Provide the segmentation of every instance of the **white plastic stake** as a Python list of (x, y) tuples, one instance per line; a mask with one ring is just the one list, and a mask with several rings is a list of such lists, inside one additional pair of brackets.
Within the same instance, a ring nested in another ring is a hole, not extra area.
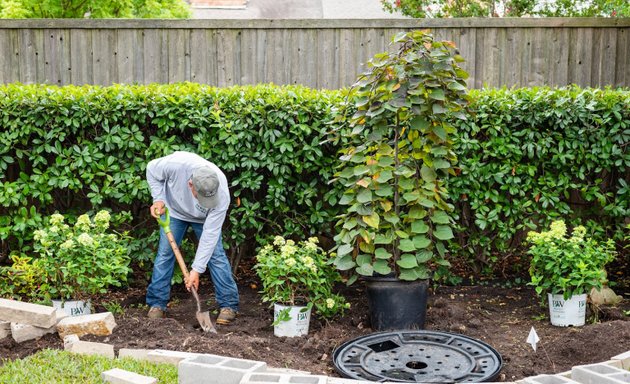
[(539, 340), (540, 340), (533, 326), (532, 327), (526, 341), (527, 343), (531, 344), (532, 347), (535, 352), (536, 350), (536, 345)]

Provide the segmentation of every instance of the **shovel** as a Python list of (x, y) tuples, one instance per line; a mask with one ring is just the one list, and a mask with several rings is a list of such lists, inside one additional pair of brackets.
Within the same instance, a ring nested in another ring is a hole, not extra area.
[[(169, 226), (170, 222), (170, 216), (169, 218), (168, 208), (165, 207), (165, 219), (158, 218), (157, 221), (164, 231), (174, 252), (177, 262), (184, 276), (185, 280), (189, 280), (189, 273), (182, 255), (171, 231)], [(196, 317), (203, 331), (208, 332), (217, 333), (217, 332), (210, 318), (208, 311), (202, 312), (199, 296), (194, 286), (190, 290), (197, 304), (197, 308)]]

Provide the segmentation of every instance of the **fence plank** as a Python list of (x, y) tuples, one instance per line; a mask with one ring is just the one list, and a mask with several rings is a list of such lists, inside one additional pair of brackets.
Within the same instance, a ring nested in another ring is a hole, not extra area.
[(617, 45), (616, 62), (618, 64), (616, 67), (614, 85), (630, 87), (630, 65), (627, 64), (630, 63), (630, 29), (628, 28), (617, 29), (617, 37), (618, 41)]
[(168, 44), (167, 48), (168, 66), (168, 81), (171, 83), (190, 79), (189, 42), (188, 30), (180, 29), (176, 29), (167, 31), (167, 38)]
[(71, 76), (71, 82), (76, 85), (93, 84), (93, 64), (92, 30), (82, 29), (72, 29), (70, 32), (70, 38), (71, 56), (70, 60)]
[(548, 84), (554, 86), (563, 86), (568, 84), (568, 77), (570, 62), (569, 63), (570, 39), (570, 31), (567, 29), (562, 29), (558, 30), (551, 30), (551, 38), (549, 41), (547, 56), (545, 58), (549, 66), (549, 79)]
[(136, 34), (134, 30), (125, 29), (117, 31), (116, 41), (115, 58), (118, 71), (118, 75), (116, 81), (122, 83), (132, 83), (137, 77), (135, 67), (134, 52), (139, 49), (139, 44), (136, 38)]
[(92, 41), (93, 50), (94, 54), (92, 59), (93, 71), (93, 80), (94, 84), (103, 85), (109, 85), (115, 82), (118, 78), (118, 69), (116, 55), (116, 49), (117, 45), (116, 38), (116, 30), (97, 30), (93, 32)]
[(0, 20), (0, 83), (10, 82), (66, 84), (157, 83), (191, 81), (221, 86), (264, 83), (301, 84), (315, 88), (333, 89), (350, 86), (366, 68), (365, 63), (377, 53), (397, 48), (389, 44), (393, 35), (403, 30), (431, 29), (437, 40), (453, 40), (465, 61), (462, 65), (470, 75), (469, 87), (551, 85), (562, 86), (573, 83), (583, 86), (628, 86), (630, 75), (629, 19), (577, 18), (514, 19), (323, 20), (81, 20), (50, 19), (46, 20)]

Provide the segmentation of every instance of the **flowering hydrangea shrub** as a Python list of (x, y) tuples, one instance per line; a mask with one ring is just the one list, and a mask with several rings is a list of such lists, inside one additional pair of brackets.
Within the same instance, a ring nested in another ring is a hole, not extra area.
[(573, 295), (587, 293), (592, 287), (601, 288), (606, 276), (605, 265), (614, 259), (616, 253), (614, 249), (614, 243), (611, 239), (601, 244), (596, 239), (586, 237), (586, 227), (578, 226), (573, 229), (571, 236), (567, 236), (567, 228), (564, 220), (552, 221), (549, 231), (535, 232), (528, 232), (527, 241), (530, 245), (528, 252), (532, 257), (529, 271), (531, 279), (530, 285), (534, 286), (537, 294), (541, 295), (545, 293), (562, 294), (566, 300)]
[(335, 282), (341, 281), (341, 276), (332, 263), (332, 258), (322, 249), (318, 245), (317, 238), (313, 237), (298, 243), (280, 236), (276, 236), (273, 242), (262, 247), (256, 256), (257, 263), (254, 267), (262, 282), (262, 302), (276, 303), (290, 306), (303, 305), (313, 309), (321, 318), (329, 318), (344, 311), (349, 305), (341, 295), (333, 293), (333, 286)]
[(126, 236), (108, 232), (110, 221), (110, 213), (102, 209), (92, 219), (86, 214), (80, 215), (74, 225), (67, 224), (63, 215), (59, 214), (51, 215), (48, 226), (34, 232), (34, 251), (39, 255), (32, 262), (42, 274), (36, 297), (48, 299), (75, 299), (107, 291), (110, 286), (122, 286), (131, 270), (128, 266), (130, 261), (129, 252), (125, 244)]

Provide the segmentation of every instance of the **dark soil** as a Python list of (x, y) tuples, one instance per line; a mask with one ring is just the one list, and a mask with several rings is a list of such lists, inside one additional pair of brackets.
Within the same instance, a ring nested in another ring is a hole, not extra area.
[[(296, 369), (337, 377), (332, 360), (333, 349), (348, 340), (371, 333), (368, 311), (363, 288), (360, 284), (342, 290), (353, 306), (344, 317), (329, 323), (313, 318), (308, 336), (301, 338), (279, 338), (274, 336), (271, 325), (272, 311), (260, 302), (256, 279), (246, 272), (239, 276), (241, 300), (241, 312), (236, 322), (227, 326), (218, 326), (218, 334), (203, 334), (196, 325), (194, 300), (181, 286), (175, 287), (167, 318), (153, 320), (146, 317), (147, 309), (144, 305), (144, 286), (111, 293), (95, 302), (97, 311), (106, 311), (99, 303), (112, 302), (120, 305), (125, 312), (116, 314), (117, 326), (110, 337), (84, 336), (84, 340), (112, 343), (117, 350), (123, 348), (162, 349), (208, 353), (232, 357), (265, 361), (270, 366)], [(603, 308), (597, 321), (582, 327), (562, 328), (552, 326), (546, 315), (547, 309), (541, 306), (531, 289), (522, 287), (506, 288), (490, 286), (433, 287), (429, 301), (426, 329), (456, 333), (481, 340), (495, 348), (502, 355), (504, 366), (497, 380), (511, 381), (542, 373), (558, 373), (568, 370), (575, 365), (600, 362), (630, 349), (630, 318), (624, 315), (630, 308), (630, 292), (618, 292), (626, 298), (618, 308)], [(22, 358), (44, 348), (64, 348), (58, 335), (48, 335), (40, 339), (19, 344), (8, 338), (0, 341), (0, 357), (9, 359)], [(201, 288), (202, 298), (209, 301), (213, 319), (217, 317), (210, 283), (205, 279)], [(533, 325), (541, 339), (535, 353), (525, 339)], [(593, 312), (589, 311), (589, 319), (593, 320)]]

